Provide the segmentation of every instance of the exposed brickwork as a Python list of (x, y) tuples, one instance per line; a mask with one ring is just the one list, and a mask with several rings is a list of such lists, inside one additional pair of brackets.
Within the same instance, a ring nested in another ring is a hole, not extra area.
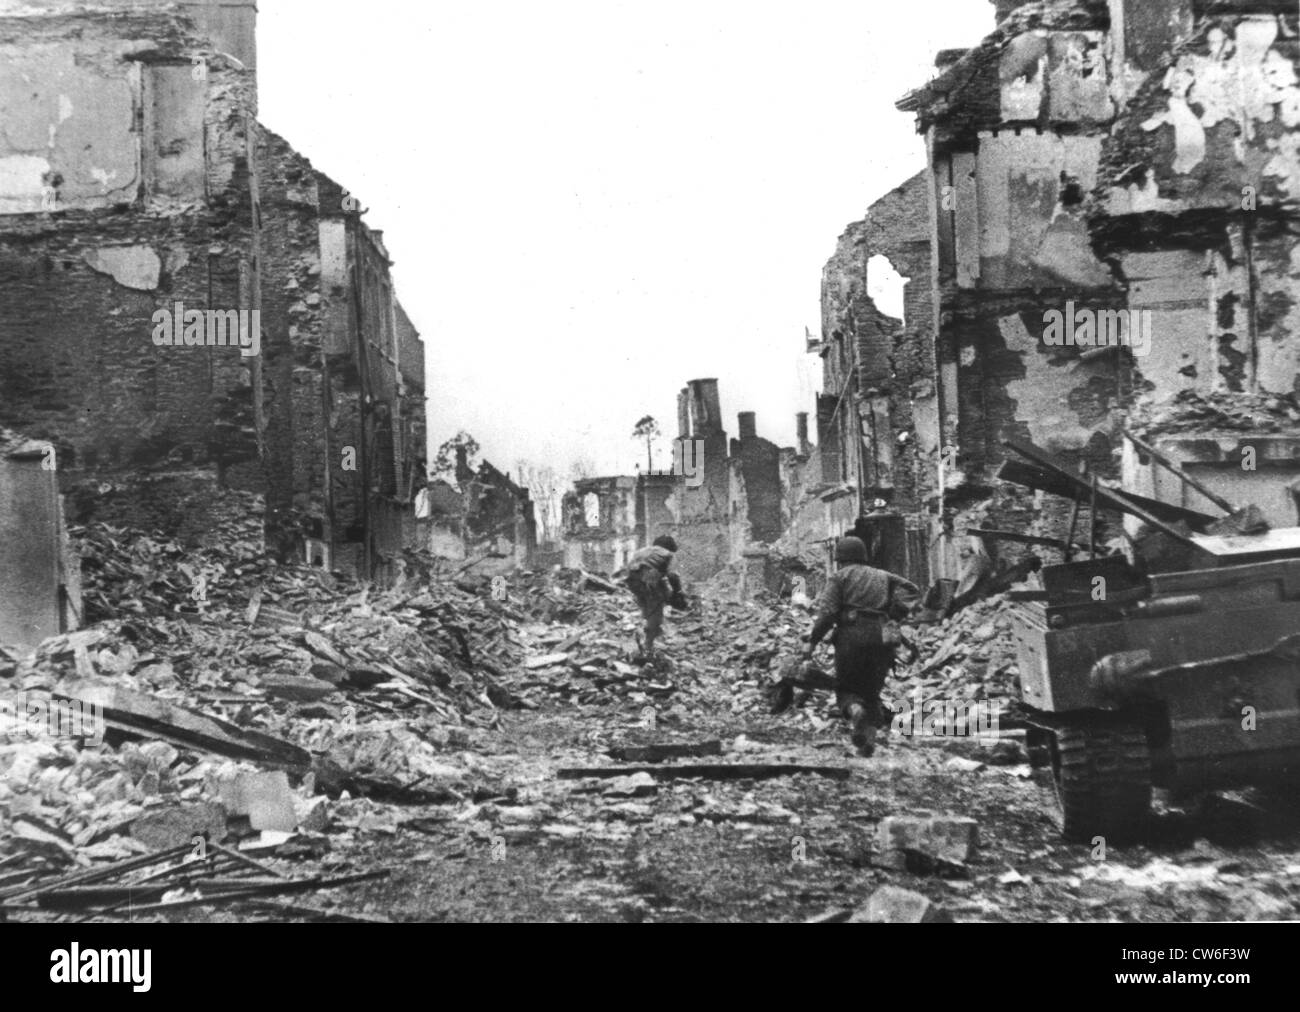
[[(70, 0), (36, 0), (28, 17), (0, 17), (0, 102), (15, 110), (0, 141), (0, 421), (56, 444), (66, 484), (94, 474), (111, 479), (184, 466), (211, 466), (222, 485), (265, 493), (268, 545), (280, 554), (294, 553), (304, 533), (356, 548), (343, 553), (378, 576), (382, 558), (413, 541), (410, 504), (423, 472), (423, 344), (395, 299), (381, 237), (344, 204), (342, 188), (315, 171), (287, 142), (256, 124), (255, 9), (251, 3), (132, 4), (112, 13)], [(179, 307), (188, 313), (260, 315), (256, 347), (216, 346), (196, 330), (175, 344), (155, 314)], [(122, 481), (144, 497), (158, 493), (153, 484)]]

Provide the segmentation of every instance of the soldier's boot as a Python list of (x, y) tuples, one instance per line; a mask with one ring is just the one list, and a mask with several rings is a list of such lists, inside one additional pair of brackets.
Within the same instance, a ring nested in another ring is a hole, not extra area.
[(852, 741), (861, 756), (868, 757), (874, 755), (875, 745), (875, 727), (866, 708), (860, 704), (853, 703), (849, 706), (847, 715), (851, 723), (852, 729)]
[(675, 573), (670, 573), (667, 577), (669, 588), (668, 604), (675, 610), (685, 612), (690, 610), (690, 604), (686, 597), (680, 576)]

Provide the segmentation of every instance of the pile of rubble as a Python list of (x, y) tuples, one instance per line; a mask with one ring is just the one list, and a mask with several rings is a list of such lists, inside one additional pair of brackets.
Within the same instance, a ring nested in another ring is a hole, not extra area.
[[(905, 643), (898, 651), (898, 663), (887, 685), (885, 695), (974, 701), (1017, 699), (1017, 648), (1008, 611), (1011, 602), (1003, 595), (973, 605), (944, 622), (903, 627)], [(766, 690), (784, 675), (790, 661), (801, 654), (814, 617), (812, 604), (775, 601), (759, 605), (718, 605), (715, 610), (717, 631), (691, 629), (690, 639), (702, 638), (713, 655), (722, 660), (724, 674), (733, 684), (745, 687), (732, 709), (740, 713), (771, 704)], [(826, 649), (819, 656), (829, 669), (830, 653)]]
[[(538, 705), (542, 698), (580, 705), (626, 704), (640, 707), (664, 701), (697, 683), (700, 670), (690, 658), (671, 659), (664, 653), (649, 661), (642, 657), (637, 641), (642, 622), (629, 593), (615, 583), (579, 570), (557, 570), (544, 574), (522, 572), (509, 578), (505, 587), (498, 586), (498, 608), (518, 621), (517, 631), (525, 654), (516, 677), (505, 684), (528, 706)], [(675, 626), (691, 638), (704, 627), (696, 622)]]
[[(82, 556), (87, 625), (26, 655), (0, 652), (0, 916), (16, 919), (118, 916), (127, 902), (137, 918), (200, 906), (318, 919), (370, 919), (371, 911), (311, 906), (291, 894), (322, 892), (384, 875), (361, 845), (366, 834), (397, 832), (402, 805), (454, 805), (477, 811), (500, 793), (503, 773), (491, 742), (503, 709), (555, 707), (616, 713), (756, 715), (768, 710), (767, 691), (789, 658), (798, 656), (812, 619), (808, 597), (742, 602), (704, 601), (668, 617), (664, 655), (646, 663), (636, 657), (640, 615), (623, 587), (579, 570), (478, 577), (419, 555), (405, 560), (407, 577), (389, 591), (363, 587), (318, 569), (277, 564), (263, 550), (258, 509), (231, 510), (231, 520), (201, 544), (100, 522), (72, 530)], [(1002, 601), (969, 608), (947, 625), (907, 629), (917, 655), (899, 668), (891, 690), (983, 699), (1013, 694), (1014, 652)], [(719, 776), (780, 774), (784, 767), (719, 767)], [(834, 716), (805, 706), (802, 717), (826, 729)]]
[(927, 697), (939, 696), (975, 700), (1009, 700), (1018, 697), (1017, 645), (1009, 613), (1012, 602), (1004, 595), (977, 603), (959, 612), (946, 622), (909, 628), (907, 635), (915, 649), (909, 662), (899, 665), (893, 681), (895, 690), (910, 694), (918, 690)]
[[(346, 584), (319, 570), (278, 565), (263, 555), (256, 510), (246, 510), (207, 546), (188, 547), (159, 535), (100, 524), (72, 531), (82, 554), (88, 627), (45, 643), (30, 656), (0, 653), (0, 903), (12, 917), (79, 903), (84, 910), (108, 912), (114, 892), (134, 880), (85, 891), (85, 869), (109, 860), (169, 882), (167, 903), (198, 899), (183, 883), (203, 875), (221, 893), (230, 870), (189, 864), (191, 843), (235, 842), (237, 851), (318, 857), (330, 848), (322, 832), (372, 817), (370, 801), (437, 803), (471, 797), (478, 788), (463, 752), (474, 734), (497, 725), (500, 708), (522, 705), (500, 682), (522, 655), (513, 620), (476, 588), (446, 579), (382, 592)], [(173, 856), (139, 869), (131, 862), (165, 852)]]

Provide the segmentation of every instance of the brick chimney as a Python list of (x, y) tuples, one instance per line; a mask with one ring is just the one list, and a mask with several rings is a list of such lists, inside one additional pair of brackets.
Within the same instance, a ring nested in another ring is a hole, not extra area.
[(718, 379), (701, 379), (690, 382), (692, 431), (690, 435), (700, 437), (723, 432), (720, 405)]
[(756, 412), (743, 412), (738, 414), (739, 439), (742, 441), (749, 441), (757, 438)]
[(800, 455), (805, 456), (809, 454), (811, 448), (809, 438), (809, 413), (806, 412), (796, 413), (797, 443), (798, 451)]

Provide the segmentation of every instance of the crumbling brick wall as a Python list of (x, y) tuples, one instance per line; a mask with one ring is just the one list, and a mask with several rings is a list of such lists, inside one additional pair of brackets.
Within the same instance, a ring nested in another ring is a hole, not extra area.
[(679, 544), (678, 568), (688, 580), (705, 582), (727, 565), (731, 557), (730, 534), (730, 489), (729, 441), (722, 423), (717, 379), (692, 380), (679, 396), (679, 437), (702, 443), (702, 463), (703, 481), (697, 485), (691, 485), (680, 479), (676, 481), (669, 508), (675, 518), (675, 529), (671, 532)]
[(462, 489), (465, 494), (465, 536), (473, 555), (475, 550), (493, 550), (507, 546), (515, 562), (526, 565), (537, 547), (536, 517), (530, 493), (485, 460)]
[[(824, 467), (838, 467), (838, 473), (824, 474), (823, 479), (847, 483), (865, 500), (880, 499), (908, 512), (918, 510), (934, 485), (939, 449), (938, 426), (917, 418), (928, 411), (936, 416), (932, 250), (929, 228), (929, 174), (922, 172), (872, 205), (865, 220), (849, 226), (823, 271), (824, 389), (835, 398), (829, 413), (819, 412), (819, 440), (822, 444)], [(882, 313), (870, 294), (874, 272), (892, 269), (903, 277), (903, 321)]]
[(311, 291), (316, 285), (299, 263), (303, 258), (314, 259), (319, 245), (315, 175), (309, 162), (282, 138), (268, 131), (257, 131), (258, 239), (263, 336), (261, 375), (266, 405), (264, 452), (269, 465), (266, 491), (268, 513), (279, 511), (289, 531), (301, 524), (301, 517), (322, 514), (324, 428), (321, 422), (323, 404), (320, 386), (320, 324), (309, 316), (303, 284)]
[[(1146, 22), (1127, 0), (1125, 30), (1113, 61), (1125, 84), (1126, 105), (1104, 149), (1100, 184), (1089, 211), (1095, 245), (1112, 259), (1126, 283), (1128, 307), (1150, 319), (1151, 351), (1138, 362), (1131, 408), (1131, 426), (1230, 501), (1259, 503), (1273, 524), (1296, 523), (1291, 487), (1300, 477), (1294, 458), (1300, 451), (1300, 245), (1296, 242), (1300, 188), (1300, 108), (1300, 10), (1262, 2), (1198, 4), (1160, 0), (1178, 45), (1154, 49), (1132, 27)], [(1156, 473), (1130, 445), (1124, 455), (1124, 478), (1130, 487), (1215, 513), (1209, 501)], [(1246, 451), (1259, 460), (1244, 467)]]
[[(375, 234), (344, 208), (341, 187), (317, 173), (284, 140), (256, 125), (255, 7), (250, 0), (126, 4), (35, 0), (18, 16), (0, 16), (0, 106), (9, 109), (0, 143), (0, 420), (56, 443), (67, 479), (210, 464), (224, 484), (265, 492), (271, 546), (291, 550), (304, 518), (357, 543), (370, 524), (374, 552), (397, 550), (408, 540), (410, 494), (423, 452), (423, 361), (413, 326), (397, 323), (387, 256)], [(230, 346), (196, 330), (175, 341), (156, 314), (180, 314), (245, 314), (257, 338), (252, 347)], [(343, 466), (345, 445), (373, 463), (380, 445), (387, 456), (366, 473)], [(390, 414), (387, 430), (360, 416), (366, 394)], [(367, 507), (372, 482), (399, 521)], [(409, 362), (399, 379), (398, 329)], [(156, 483), (122, 483), (147, 495)], [(328, 279), (321, 258), (325, 242), (330, 252)]]
[[(739, 438), (731, 442), (731, 457), (738, 465), (743, 484), (744, 520), (739, 522), (740, 551), (757, 544), (771, 545), (781, 536), (782, 528), (781, 449), (770, 441), (758, 436), (756, 415), (746, 412), (739, 416)], [(733, 490), (733, 502), (740, 495)]]
[[(239, 348), (155, 345), (157, 310), (253, 309), (253, 294), (240, 265), (251, 263), (253, 244), (247, 145), (256, 84), (248, 72), (221, 55), (184, 15), (172, 9), (94, 12), (59, 3), (57, 16), (0, 17), (0, 101), (12, 110), (0, 148), (0, 419), (55, 442), (69, 480), (78, 474), (214, 461), (228, 469), (257, 455), (247, 427), (229, 424), (229, 398), (248, 398), (251, 366)], [(234, 480), (257, 480), (258, 474), (233, 468)]]
[(869, 257), (865, 221), (850, 224), (840, 237), (834, 253), (823, 269), (822, 292), (822, 339), (818, 349), (823, 365), (823, 393), (819, 396), (817, 415), (818, 442), (821, 448), (821, 483), (825, 485), (847, 485), (855, 489), (861, 484), (861, 420), (858, 412), (859, 318), (871, 319), (878, 313), (867, 292), (867, 268)]
[(1167, 400), (1182, 391), (1205, 393), (1220, 391), (1295, 393), (1300, 350), (1294, 338), (1300, 326), (1294, 228), (1300, 189), (1300, 123), (1287, 110), (1300, 103), (1300, 44), (1295, 40), (1298, 11), (1281, 18), (1273, 14), (1207, 16), (1199, 20), (1180, 49), (1151, 65), (1106, 145), (1101, 185), (1091, 221), (1098, 245), (1113, 255), (1129, 283), (1129, 305), (1153, 315), (1152, 354), (1139, 365), (1145, 387)]
[[(931, 208), (937, 273), (928, 286), (940, 314), (931, 320), (937, 370), (915, 381), (925, 409), (912, 417), (928, 442), (937, 428), (942, 449), (932, 485), (928, 479), (918, 491), (927, 499), (939, 484), (949, 534), (958, 534), (956, 517), (979, 503), (981, 524), (1062, 536), (1058, 517), (1027, 491), (995, 484), (997, 470), (1007, 455), (1004, 439), (1029, 440), (1047, 448), (1073, 468), (1083, 461), (1103, 476), (1116, 475), (1114, 413), (1133, 388), (1132, 356), (1125, 348), (1055, 347), (1048, 339), (1049, 314), (1100, 313), (1124, 307), (1123, 289), (1091, 245), (1085, 198), (1098, 183), (1102, 144), (1115, 113), (1114, 83), (1107, 61), (1110, 18), (1107, 4), (1060, 1), (999, 6), (1000, 26), (978, 46), (943, 61), (936, 79), (905, 97), (898, 107), (916, 114), (931, 151), (928, 178), (921, 187)], [(935, 557), (941, 572), (947, 553)]]
[[(570, 567), (611, 574), (626, 567), (631, 556), (640, 547), (639, 492), (639, 479), (631, 477), (608, 477), (582, 480), (576, 483), (573, 490), (564, 497), (562, 511), (565, 518), (565, 563)], [(596, 506), (594, 519), (598, 521), (594, 526), (588, 522), (587, 503), (589, 497), (595, 497)]]
[[(860, 382), (873, 443), (869, 459), (875, 462), (876, 480), (868, 480), (868, 496), (887, 500), (893, 507), (908, 512), (918, 511), (936, 484), (939, 446), (935, 389), (933, 241), (930, 232), (930, 173), (924, 170), (871, 205), (865, 224), (865, 252), (868, 257), (868, 281), (874, 258), (883, 258), (905, 280), (903, 295), (904, 318), (899, 326), (875, 316), (867, 329), (879, 334), (882, 342), (863, 344), (863, 351), (880, 348), (866, 363)], [(928, 425), (920, 416), (934, 414), (934, 422)]]

